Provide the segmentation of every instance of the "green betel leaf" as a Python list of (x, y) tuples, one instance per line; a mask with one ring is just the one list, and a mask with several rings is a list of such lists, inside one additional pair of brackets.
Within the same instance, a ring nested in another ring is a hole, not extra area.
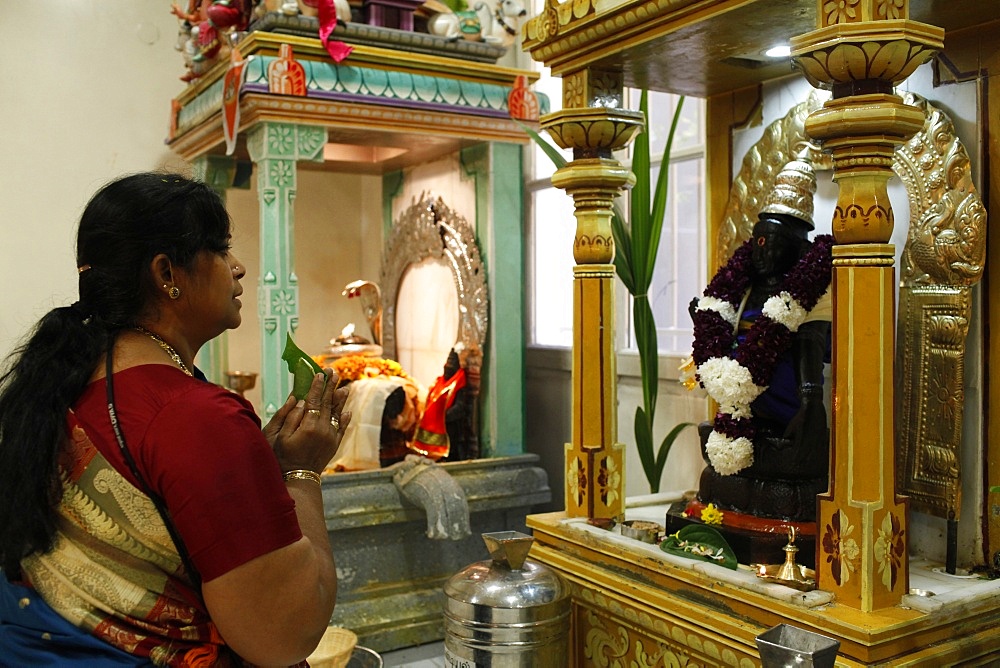
[(738, 562), (734, 552), (725, 539), (717, 530), (706, 525), (696, 524), (691, 524), (684, 527), (674, 534), (668, 535), (660, 545), (661, 550), (673, 555), (705, 561), (718, 564), (733, 570), (737, 570)]
[(286, 342), (281, 358), (286, 362), (289, 372), (293, 374), (293, 385), (292, 394), (298, 400), (304, 399), (310, 388), (313, 379), (317, 373), (323, 373), (322, 368), (308, 355), (295, 344), (290, 335), (286, 333)]

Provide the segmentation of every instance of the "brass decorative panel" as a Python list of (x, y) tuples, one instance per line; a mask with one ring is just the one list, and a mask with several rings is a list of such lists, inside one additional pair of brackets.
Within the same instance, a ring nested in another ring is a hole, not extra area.
[(898, 491), (909, 495), (912, 509), (955, 520), (959, 519), (961, 500), (961, 449), (964, 405), (964, 357), (971, 311), (971, 286), (980, 280), (985, 259), (986, 212), (971, 178), (969, 156), (955, 134), (951, 118), (925, 100), (910, 93), (905, 102), (925, 109), (926, 122), (923, 131), (897, 150), (894, 169), (906, 185), (910, 201), (910, 228), (900, 264), (897, 361), (898, 387), (897, 403), (898, 423), (897, 446)]

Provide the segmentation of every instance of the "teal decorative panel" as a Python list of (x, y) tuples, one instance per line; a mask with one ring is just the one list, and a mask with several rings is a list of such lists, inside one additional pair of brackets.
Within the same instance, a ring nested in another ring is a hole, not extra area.
[(485, 351), (488, 362), (484, 365), (482, 380), (483, 399), (480, 406), (482, 453), (486, 458), (523, 454), (525, 441), (524, 368), (525, 310), (523, 288), (523, 234), (522, 150), (519, 145), (495, 142), (475, 146), (461, 151), (461, 162), (467, 175), (475, 180), (477, 238), (490, 285), (489, 308), (490, 330)]
[(294, 267), (294, 200), (297, 192), (297, 160), (321, 161), (326, 137), (325, 129), (314, 126), (278, 123), (260, 123), (247, 134), (247, 144), (251, 159), (257, 166), (257, 181), (260, 217), (260, 279), (258, 287), (258, 311), (260, 315), (262, 364), (261, 371), (262, 411), (265, 419), (269, 418), (286, 399), (291, 389), (291, 378), (281, 358), (286, 333), (294, 333), (298, 325), (299, 307), (298, 280)]
[[(482, 83), (445, 75), (435, 76), (323, 61), (300, 60), (306, 74), (307, 97), (376, 104), (403, 106), (411, 108), (444, 111), (502, 118), (508, 118), (507, 101), (512, 86)], [(247, 63), (243, 92), (268, 92), (267, 67), (275, 58), (268, 56), (252, 56)], [(210, 90), (199, 96), (198, 105), (214, 104), (221, 105), (221, 91)], [(212, 100), (202, 103), (199, 98), (211, 94)]]

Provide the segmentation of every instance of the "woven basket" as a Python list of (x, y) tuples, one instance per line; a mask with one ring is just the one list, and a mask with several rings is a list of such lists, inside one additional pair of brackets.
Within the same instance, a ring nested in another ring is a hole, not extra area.
[(344, 668), (350, 659), (357, 642), (357, 637), (355, 633), (347, 629), (332, 626), (328, 627), (315, 651), (309, 656), (307, 660), (311, 668)]

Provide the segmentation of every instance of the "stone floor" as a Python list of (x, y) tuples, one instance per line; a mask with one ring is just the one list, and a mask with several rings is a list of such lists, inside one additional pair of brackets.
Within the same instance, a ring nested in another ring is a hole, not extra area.
[(445, 668), (444, 647), (442, 641), (414, 647), (400, 649), (382, 654), (384, 668)]

